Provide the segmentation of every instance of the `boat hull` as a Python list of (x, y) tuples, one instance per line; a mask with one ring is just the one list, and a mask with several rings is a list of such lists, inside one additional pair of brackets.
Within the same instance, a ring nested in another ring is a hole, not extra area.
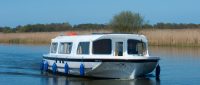
[[(126, 61), (114, 62), (115, 61), (109, 62), (108, 61), (106, 62), (99, 61), (93, 62), (84, 62), (70, 61), (58, 62), (56, 63), (57, 67), (57, 71), (63, 73), (65, 73), (65, 71), (64, 67), (66, 63), (67, 63), (69, 67), (69, 71), (68, 74), (75, 75), (80, 75), (80, 65), (82, 64), (84, 65), (84, 69), (85, 73), (84, 76), (93, 77), (108, 78), (112, 78), (129, 79), (133, 79), (139, 77), (137, 76), (142, 76), (152, 72), (156, 67), (158, 63), (158, 60), (155, 60), (151, 61), (143, 61), (137, 62), (139, 61), (124, 62)], [(55, 62), (55, 60), (51, 59), (44, 59), (44, 61), (47, 61), (49, 65), (48, 69), (51, 70), (52, 70), (52, 66)]]
[(102, 64), (95, 69), (87, 73), (88, 76), (102, 77), (109, 78), (113, 78), (128, 79), (133, 79), (139, 77), (137, 76), (141, 76), (149, 73), (153, 71), (157, 64), (157, 62), (140, 63), (132, 63), (128, 62), (130, 63), (124, 62), (103, 62)]

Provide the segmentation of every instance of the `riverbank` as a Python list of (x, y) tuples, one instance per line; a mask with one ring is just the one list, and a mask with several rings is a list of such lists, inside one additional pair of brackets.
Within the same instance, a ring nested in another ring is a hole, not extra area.
[[(200, 29), (146, 29), (141, 31), (140, 30), (140, 34), (144, 34), (148, 39), (149, 41), (149, 45), (158, 46), (195, 46), (200, 46)], [(0, 33), (0, 43), (8, 43), (25, 44), (49, 44), (51, 39), (59, 35), (64, 34), (72, 31), (69, 31), (65, 32), (44, 32), (26, 33)], [(113, 31), (108, 30), (97, 30), (99, 31), (93, 30), (86, 31), (74, 31), (72, 32), (76, 32), (81, 35), (95, 33), (109, 33)]]

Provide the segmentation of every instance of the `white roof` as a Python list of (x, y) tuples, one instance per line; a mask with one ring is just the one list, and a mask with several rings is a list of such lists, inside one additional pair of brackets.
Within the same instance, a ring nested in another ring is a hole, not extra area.
[(147, 42), (147, 40), (145, 36), (144, 35), (132, 34), (92, 34), (90, 35), (80, 35), (66, 36), (59, 36), (53, 39), (52, 38), (52, 42), (66, 42), (81, 41), (94, 41), (100, 39), (129, 39), (142, 40), (143, 42)]

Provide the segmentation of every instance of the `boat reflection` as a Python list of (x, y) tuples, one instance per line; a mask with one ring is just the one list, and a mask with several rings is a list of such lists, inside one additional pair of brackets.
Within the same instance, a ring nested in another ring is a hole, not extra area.
[(46, 85), (160, 85), (160, 79), (152, 78), (144, 78), (129, 80), (112, 79), (89, 79), (83, 78), (69, 77), (61, 76), (63, 77), (59, 76), (53, 76), (51, 77), (42, 78), (41, 81), (41, 82)]

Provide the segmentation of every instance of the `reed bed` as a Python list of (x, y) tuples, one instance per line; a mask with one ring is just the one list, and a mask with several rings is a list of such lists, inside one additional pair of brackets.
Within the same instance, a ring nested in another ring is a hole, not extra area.
[(146, 35), (149, 41), (150, 46), (151, 45), (164, 46), (200, 46), (200, 29), (157, 29), (149, 30), (151, 29), (146, 29), (144, 30), (143, 30), (139, 33)]
[(30, 44), (28, 43), (35, 44), (44, 44), (50, 42), (50, 39), (54, 37), (59, 33), (55, 32), (47, 32), (41, 33), (37, 32), (39, 33), (0, 33), (0, 43), (19, 43), (19, 44), (21, 43), (26, 44), (24, 43)]
[[(200, 29), (145, 29), (140, 31), (140, 34), (144, 34), (148, 39), (149, 41), (149, 45), (164, 46), (200, 46)], [(109, 33), (113, 31), (109, 30), (105, 30), (101, 29), (103, 30), (90, 30), (74, 31), (56, 32), (44, 32), (26, 33), (0, 33), (0, 43), (10, 43), (27, 44), (46, 44), (50, 43), (51, 39), (56, 37), (57, 36), (62, 34), (66, 34), (70, 32), (75, 32), (81, 35), (84, 35), (94, 33)]]
[(94, 33), (108, 33), (111, 31), (107, 30), (88, 30), (86, 31), (73, 31), (57, 32), (42, 32), (26, 33), (0, 33), (0, 43), (8, 43), (13, 44), (11, 43), (22, 44), (46, 44), (50, 43), (51, 39), (57, 37), (55, 36), (64, 35), (70, 32), (75, 32), (79, 34), (84, 35)]

